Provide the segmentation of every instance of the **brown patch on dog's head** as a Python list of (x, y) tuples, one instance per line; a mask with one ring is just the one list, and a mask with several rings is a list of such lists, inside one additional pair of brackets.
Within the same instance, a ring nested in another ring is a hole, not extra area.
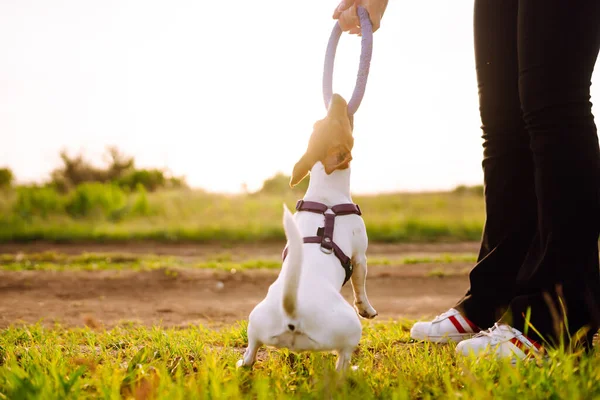
[(320, 161), (324, 166), (326, 174), (330, 174), (334, 171), (340, 169), (345, 169), (349, 167), (349, 163), (352, 159), (351, 151), (353, 147), (354, 141), (352, 134), (352, 123), (347, 112), (347, 102), (338, 94), (334, 94), (330, 103), (327, 115), (324, 119), (317, 121), (314, 125), (313, 133), (310, 138), (307, 150), (297, 163), (295, 164), (289, 186), (293, 187), (303, 180), (308, 174), (316, 162)]

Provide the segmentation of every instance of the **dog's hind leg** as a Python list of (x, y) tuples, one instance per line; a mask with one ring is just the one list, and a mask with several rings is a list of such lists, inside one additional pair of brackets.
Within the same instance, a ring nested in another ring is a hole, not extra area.
[(239, 360), (236, 365), (238, 368), (243, 367), (251, 367), (256, 360), (257, 353), (259, 349), (262, 344), (256, 340), (249, 339), (249, 343), (247, 348), (242, 359)]
[(354, 305), (359, 315), (362, 317), (371, 319), (377, 316), (377, 311), (373, 308), (368, 299), (366, 292), (367, 259), (365, 253), (355, 255), (352, 260), (354, 269), (351, 280), (354, 296)]
[(262, 344), (259, 339), (258, 340), (259, 335), (256, 329), (256, 325), (252, 321), (252, 314), (250, 320), (247, 330), (248, 346), (243, 356), (243, 358), (238, 361), (236, 365), (238, 368), (243, 367), (251, 367), (256, 360), (257, 353)]

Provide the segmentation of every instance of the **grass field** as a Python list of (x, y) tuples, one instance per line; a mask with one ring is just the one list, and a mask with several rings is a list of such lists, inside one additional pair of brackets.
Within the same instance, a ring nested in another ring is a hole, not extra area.
[[(254, 258), (241, 260), (235, 259), (231, 253), (225, 252), (213, 254), (201, 259), (194, 260), (173, 256), (165, 256), (130, 254), (90, 253), (70, 255), (53, 252), (44, 252), (42, 253), (20, 254), (0, 254), (0, 270), (13, 271), (62, 271), (69, 270), (80, 271), (119, 270), (142, 271), (173, 268), (174, 269), (185, 268), (213, 269), (227, 271), (238, 271), (258, 269), (279, 269), (281, 265), (281, 258)], [(375, 266), (427, 264), (439, 264), (459, 262), (476, 262), (476, 254), (444, 254), (433, 256), (408, 256), (397, 258), (379, 257), (369, 258), (369, 265)]]
[[(427, 304), (436, 311), (461, 294), (477, 254), (457, 246), (454, 253), (416, 251), (414, 255), (393, 249), (370, 257), (371, 273), (367, 282), (382, 318), (363, 322), (364, 334), (351, 362), (356, 368), (345, 379), (334, 373), (335, 355), (323, 353), (293, 354), (285, 350), (262, 349), (253, 370), (234, 368), (247, 343), (244, 314), (265, 292), (280, 266), (282, 201), (292, 208), (297, 196), (258, 195), (226, 196), (193, 191), (166, 191), (148, 194), (143, 213), (130, 212), (129, 203), (138, 201), (133, 193), (117, 210), (96, 210), (83, 217), (68, 216), (58, 208), (27, 204), (18, 210), (16, 193), (0, 196), (0, 242), (26, 242), (42, 239), (46, 242), (117, 242), (149, 239), (160, 242), (216, 243), (215, 251), (199, 256), (150, 254), (153, 246), (144, 247), (149, 253), (90, 253), (66, 254), (57, 251), (0, 253), (0, 275), (11, 282), (0, 285), (6, 318), (0, 315), (5, 328), (0, 331), (0, 399), (285, 399), (289, 398), (312, 399), (600, 399), (600, 353), (583, 354), (552, 351), (549, 360), (532, 360), (514, 365), (487, 358), (476, 361), (455, 356), (454, 345), (430, 345), (411, 341), (408, 332), (413, 321), (384, 315), (409, 315), (405, 304)], [(444, 193), (355, 196), (354, 200), (362, 207), (371, 243), (479, 241), (484, 220), (482, 193), (467, 190)], [(211, 312), (218, 316), (224, 303), (228, 312), (238, 307), (234, 317), (217, 323), (175, 324), (192, 312)], [(71, 325), (18, 322), (28, 309), (31, 322), (50, 315), (70, 315)], [(254, 244), (274, 242), (265, 252), (244, 255), (230, 244), (241, 243)], [(83, 328), (72, 323), (91, 310), (102, 319), (87, 318)], [(133, 318), (116, 324), (103, 324), (114, 315)], [(136, 322), (127, 307), (132, 305), (145, 320)], [(161, 325), (171, 317), (171, 325)]]
[(351, 363), (359, 368), (343, 380), (334, 373), (335, 356), (330, 354), (291, 354), (284, 350), (263, 350), (253, 370), (236, 370), (235, 363), (240, 357), (246, 344), (245, 327), (243, 323), (216, 330), (200, 327), (177, 330), (159, 328), (120, 327), (109, 331), (95, 330), (91, 328), (66, 330), (59, 327), (48, 329), (34, 326), (6, 329), (0, 335), (0, 397), (14, 399), (44, 398), (65, 399), (93, 398), (114, 399), (125, 398), (148, 399), (280, 399), (289, 398), (322, 399), (439, 399), (525, 398), (530, 399), (591, 399), (600, 397), (600, 355), (553, 353), (551, 361), (533, 360), (515, 365), (490, 359), (475, 361), (454, 356), (453, 345), (429, 345), (410, 342), (407, 330), (409, 321), (383, 323), (365, 323), (361, 344)]
[[(140, 240), (208, 242), (249, 242), (281, 240), (284, 236), (281, 224), (282, 211), (281, 206), (284, 202), (292, 209), (299, 197), (291, 193), (286, 195), (266, 195), (256, 194), (229, 196), (194, 191), (178, 190), (143, 194), (143, 206), (139, 206), (140, 200), (139, 195), (134, 193), (122, 198), (114, 205), (105, 205), (114, 199), (101, 199), (97, 210), (89, 205), (94, 196), (84, 197), (81, 201), (87, 211), (86, 216), (75, 217), (66, 214), (60, 204), (62, 200), (53, 193), (41, 191), (27, 196), (11, 193), (0, 195), (0, 241), (22, 242), (42, 239), (55, 242)], [(417, 194), (403, 193), (366, 196), (354, 196), (354, 202), (360, 204), (371, 242), (476, 241), (480, 239), (484, 218), (483, 198), (480, 190), (467, 189), (462, 191)], [(135, 211), (143, 208), (143, 213)]]
[[(363, 321), (364, 333), (351, 363), (358, 368), (343, 379), (334, 373), (335, 355), (326, 353), (294, 354), (287, 351), (263, 348), (253, 370), (235, 369), (235, 363), (241, 356), (247, 343), (245, 319), (241, 319), (236, 323), (224, 325), (198, 324), (178, 328), (125, 322), (109, 329), (91, 319), (84, 328), (35, 324), (14, 324), (0, 332), (0, 399), (72, 399), (91, 398), (114, 399), (282, 399), (291, 398), (314, 399), (469, 399), (504, 398), (553, 399), (600, 399), (600, 353), (585, 354), (554, 351), (549, 360), (532, 360), (514, 365), (489, 358), (476, 361), (455, 356), (454, 345), (430, 345), (411, 341), (408, 332), (413, 321), (404, 319), (396, 320)], [(237, 269), (250, 273), (258, 268), (277, 268), (267, 260), (239, 260), (226, 253), (209, 255), (200, 261), (168, 256), (103, 254), (69, 255), (47, 252), (36, 254), (5, 254), (0, 257), (0, 271), (38, 273), (65, 274), (72, 270), (86, 270), (90, 275), (112, 270), (151, 270), (168, 266), (186, 269)], [(450, 265), (473, 261), (474, 254), (443, 254), (429, 257), (375, 258), (372, 263), (384, 268), (419, 268), (420, 264)], [(431, 275), (430, 282), (442, 282)]]

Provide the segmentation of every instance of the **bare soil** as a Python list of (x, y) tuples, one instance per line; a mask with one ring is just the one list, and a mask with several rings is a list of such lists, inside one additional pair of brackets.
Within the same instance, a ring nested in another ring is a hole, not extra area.
[[(193, 324), (219, 325), (245, 319), (254, 306), (264, 297), (270, 284), (275, 280), (279, 270), (251, 270), (232, 272), (180, 268), (176, 269), (145, 271), (24, 271), (18, 272), (0, 271), (0, 329), (15, 324), (40, 322), (45, 325), (52, 325), (57, 322), (65, 326), (111, 327), (122, 324), (161, 325), (167, 327), (181, 327)], [(468, 272), (473, 264), (458, 262), (449, 264), (424, 264), (389, 266), (370, 266), (367, 281), (367, 291), (371, 302), (379, 313), (378, 320), (430, 317), (443, 312), (460, 298), (468, 287)], [(73, 254), (85, 252), (127, 253), (169, 255), (202, 259), (216, 253), (226, 252), (238, 259), (273, 257), (281, 253), (281, 245), (251, 245), (228, 247), (211, 245), (146, 243), (97, 245), (33, 243), (29, 244), (0, 244), (0, 254), (8, 253), (52, 251)], [(391, 259), (400, 257), (477, 252), (477, 243), (435, 244), (370, 245), (368, 257), (387, 257)], [(348, 301), (352, 301), (351, 285), (347, 284), (341, 291)]]

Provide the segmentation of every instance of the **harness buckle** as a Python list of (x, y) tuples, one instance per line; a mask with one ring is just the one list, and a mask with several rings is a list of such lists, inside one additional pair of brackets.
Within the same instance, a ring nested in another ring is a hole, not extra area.
[(329, 237), (325, 237), (324, 239), (323, 237), (321, 244), (320, 249), (323, 253), (328, 254), (332, 254), (333, 252), (333, 247), (331, 239)]

